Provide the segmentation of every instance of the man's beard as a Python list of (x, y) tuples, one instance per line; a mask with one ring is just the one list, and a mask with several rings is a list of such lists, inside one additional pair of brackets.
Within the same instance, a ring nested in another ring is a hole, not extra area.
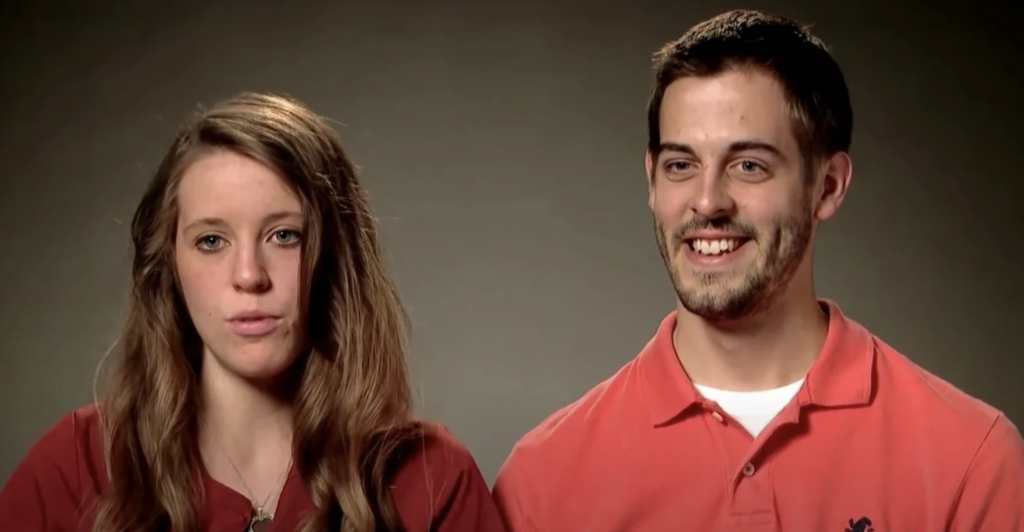
[[(728, 321), (754, 316), (768, 309), (788, 285), (802, 261), (809, 247), (813, 228), (810, 208), (805, 208), (792, 215), (777, 218), (769, 231), (763, 234), (752, 226), (732, 218), (713, 219), (697, 217), (679, 227), (669, 236), (662, 225), (656, 221), (655, 228), (659, 248), (680, 302), (687, 311), (711, 321)], [(744, 276), (738, 287), (733, 288), (726, 285), (735, 273), (703, 272), (691, 272), (685, 276), (681, 269), (686, 263), (678, 265), (672, 260), (681, 254), (686, 235), (701, 229), (724, 230), (751, 238), (745, 245), (758, 244), (758, 253), (748, 271), (739, 274)]]

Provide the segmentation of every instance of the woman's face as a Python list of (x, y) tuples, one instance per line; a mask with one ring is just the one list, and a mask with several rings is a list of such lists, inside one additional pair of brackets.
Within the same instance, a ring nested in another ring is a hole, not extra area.
[(177, 190), (178, 216), (174, 252), (177, 271), (187, 309), (203, 343), (203, 371), (225, 372), (249, 380), (268, 380), (280, 374), (295, 361), (301, 334), (299, 294), (304, 221), (299, 200), (275, 171), (252, 159), (229, 151), (216, 151), (198, 159), (185, 170)]

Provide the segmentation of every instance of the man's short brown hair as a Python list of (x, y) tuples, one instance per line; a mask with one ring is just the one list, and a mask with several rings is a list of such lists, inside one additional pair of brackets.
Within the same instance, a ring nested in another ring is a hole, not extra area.
[(732, 10), (695, 25), (680, 38), (665, 45), (654, 56), (655, 80), (648, 106), (648, 147), (653, 154), (660, 152), (660, 109), (666, 89), (674, 81), (687, 76), (714, 76), (730, 69), (753, 68), (772, 75), (782, 86), (793, 121), (793, 130), (806, 165), (837, 153), (849, 151), (852, 138), (853, 115), (845, 79), (838, 65), (821, 41), (793, 20), (759, 11)]

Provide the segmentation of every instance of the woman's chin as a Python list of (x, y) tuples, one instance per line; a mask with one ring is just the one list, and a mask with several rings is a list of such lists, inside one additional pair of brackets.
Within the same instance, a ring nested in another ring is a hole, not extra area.
[(252, 345), (242, 349), (233, 350), (225, 355), (212, 354), (213, 364), (242, 379), (261, 383), (276, 381), (294, 362), (295, 357), (289, 356), (278, 349), (259, 349), (264, 346)]
[(231, 369), (239, 376), (245, 379), (255, 381), (272, 381), (276, 380), (287, 371), (290, 365), (290, 361), (281, 356), (276, 358), (241, 360), (232, 365)]

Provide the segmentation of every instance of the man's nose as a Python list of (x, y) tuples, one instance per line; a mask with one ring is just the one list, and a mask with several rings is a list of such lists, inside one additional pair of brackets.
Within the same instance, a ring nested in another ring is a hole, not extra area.
[(712, 170), (701, 176), (698, 193), (692, 205), (692, 210), (699, 216), (710, 219), (714, 219), (732, 215), (735, 209), (735, 203), (728, 190), (728, 184), (719, 170)]

